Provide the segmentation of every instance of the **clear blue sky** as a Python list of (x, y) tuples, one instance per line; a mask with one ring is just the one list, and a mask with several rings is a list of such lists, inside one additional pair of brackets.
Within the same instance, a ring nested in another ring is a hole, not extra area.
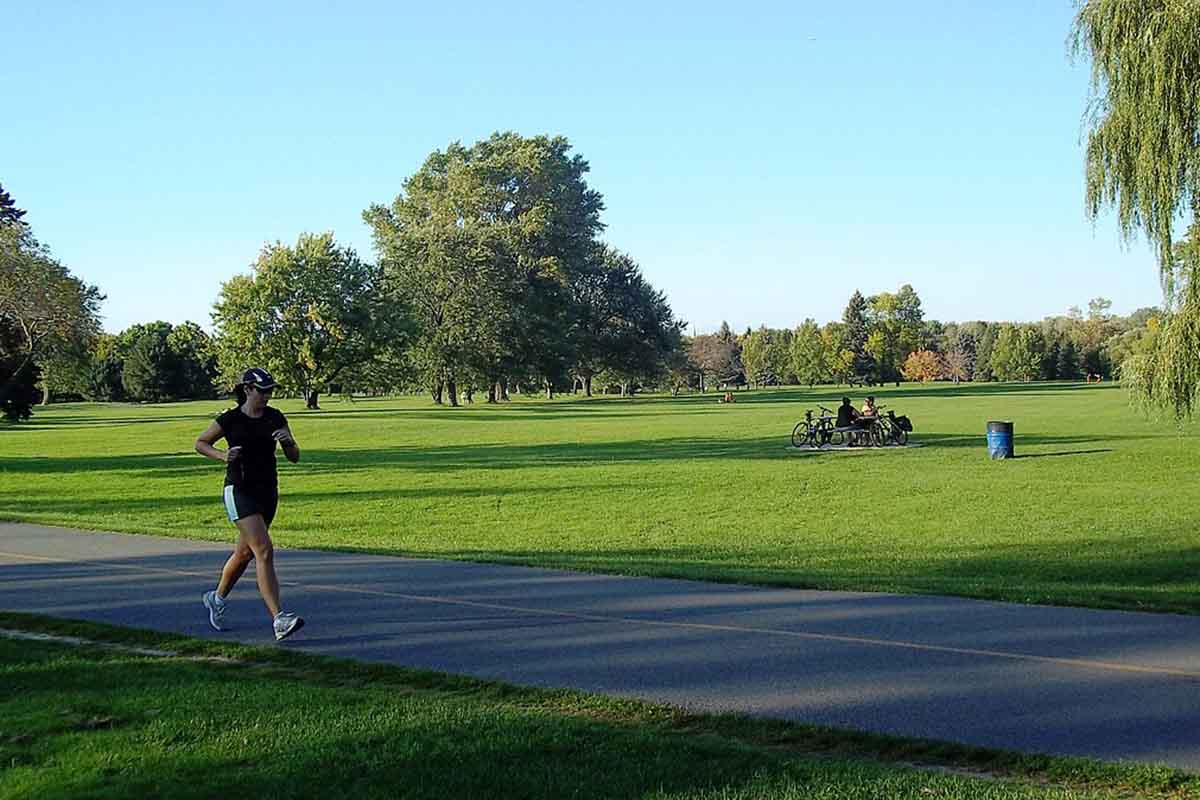
[(1084, 211), (1082, 143), (1088, 65), (1068, 59), (1071, 0), (731, 4), (686, 2), (525, 3), (122, 3), (49, 1), (11, 5), (3, 12), (5, 78), (0, 87), (0, 177), (42, 239), (73, 272), (106, 291), (105, 326), (114, 332), (134, 322), (194, 320), (205, 326), (222, 281), (247, 270), (263, 243), (325, 229), (373, 259), (363, 208), (392, 199), (429, 153), (456, 140), (469, 144), (497, 130), (565, 135), (592, 166), (588, 182), (606, 198), (606, 241), (630, 254), (696, 331), (713, 330), (723, 318), (737, 329), (837, 319), (854, 287), (868, 294), (912, 283), (930, 318), (1036, 320), (1105, 295), (1119, 314), (1160, 302), (1156, 264), (1144, 240), (1123, 247), (1110, 214), (1093, 226)]

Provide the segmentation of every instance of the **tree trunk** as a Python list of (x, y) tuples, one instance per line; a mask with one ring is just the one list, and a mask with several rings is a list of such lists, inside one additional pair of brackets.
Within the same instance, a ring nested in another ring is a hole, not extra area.
[(306, 393), (306, 408), (312, 410), (319, 410), (318, 400), (319, 398), (319, 391), (315, 390), (312, 390)]
[(497, 384), (494, 382), (489, 385), (488, 391), (488, 395), (487, 404), (497, 404)]
[(554, 396), (553, 391), (553, 386), (551, 382), (547, 380), (546, 385), (546, 399), (553, 399)]
[(629, 396), (628, 388), (629, 384), (624, 382), (620, 384), (620, 396), (625, 397)]
[(584, 380), (585, 397), (592, 397), (592, 376), (588, 376)]
[(464, 402), (468, 404), (473, 404), (473, 398), (474, 390), (473, 386), (468, 385), (463, 392)]
[(457, 383), (453, 380), (448, 380), (446, 384), (447, 391), (451, 407), (458, 407), (459, 403), (458, 404)]
[(32, 353), (28, 353), (24, 357), (20, 365), (10, 373), (8, 378), (2, 383), (0, 383), (0, 406), (6, 401), (16, 386), (21, 373), (32, 359)]
[(501, 395), (501, 399), (506, 402), (511, 400), (508, 389), (507, 382), (503, 380), (499, 385)]
[(439, 405), (443, 405), (443, 392), (444, 384), (440, 380), (434, 383), (432, 390), (432, 397), (435, 404)]

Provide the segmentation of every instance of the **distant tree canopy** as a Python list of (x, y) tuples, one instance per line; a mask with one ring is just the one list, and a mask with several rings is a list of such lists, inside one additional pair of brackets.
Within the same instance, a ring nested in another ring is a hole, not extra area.
[(355, 380), (355, 372), (389, 349), (404, 345), (405, 309), (385, 287), (381, 268), (362, 262), (351, 248), (337, 246), (331, 234), (302, 234), (294, 247), (278, 243), (264, 247), (250, 275), (237, 276), (223, 284), (213, 315), (217, 331), (215, 348), (223, 384), (231, 387), (249, 366), (264, 366), (286, 387), (303, 395), (309, 408), (317, 408), (319, 393), (343, 382)]
[(0, 225), (11, 224), (23, 224), (22, 219), (26, 212), (17, 208), (13, 199), (0, 184)]
[(939, 353), (928, 350), (915, 350), (908, 355), (902, 367), (903, 376), (908, 380), (925, 382), (948, 377), (946, 359)]
[(702, 392), (714, 384), (741, 384), (744, 380), (744, 369), (742, 363), (742, 348), (726, 322), (722, 322), (721, 326), (717, 333), (694, 336), (689, 343), (690, 360), (699, 368), (699, 384)]
[[(943, 322), (924, 319), (920, 299), (912, 286), (904, 285), (895, 293), (881, 293), (867, 298), (857, 291), (851, 296), (842, 320), (821, 326), (810, 318), (792, 330), (760, 327), (735, 338), (725, 322), (717, 333), (694, 336), (689, 343), (690, 362), (700, 388), (711, 382), (736, 383), (740, 374), (752, 385), (845, 383), (852, 380), (870, 382), (913, 380), (991, 381), (1078, 380), (1086, 374), (1103, 378), (1123, 377), (1122, 365), (1130, 355), (1145, 355), (1153, 346), (1161, 328), (1161, 311), (1141, 308), (1125, 318), (1110, 314), (1111, 301), (1093, 297), (1085, 314), (1077, 309), (1035, 323)], [(862, 353), (856, 354), (848, 348), (861, 342)]]
[(123, 399), (154, 402), (171, 399), (203, 399), (215, 397), (219, 392), (216, 382), (218, 368), (215, 342), (195, 323), (187, 322), (174, 326), (166, 322), (158, 321), (129, 327), (97, 350), (87, 375), (88, 383), (83, 393), (91, 392), (93, 399)]
[[(1149, 410), (1167, 411), (1179, 419), (1190, 418), (1200, 400), (1200, 3), (1174, 0), (1086, 0), (1080, 4), (1074, 27), (1074, 51), (1090, 56), (1092, 79), (1091, 122), (1086, 151), (1088, 209), (1094, 217), (1105, 207), (1114, 206), (1125, 237), (1144, 232), (1156, 248), (1166, 301), (1161, 325), (1150, 352), (1132, 357), (1121, 368), (1135, 399)], [(1182, 242), (1177, 241), (1176, 228), (1181, 219), (1188, 228)]]

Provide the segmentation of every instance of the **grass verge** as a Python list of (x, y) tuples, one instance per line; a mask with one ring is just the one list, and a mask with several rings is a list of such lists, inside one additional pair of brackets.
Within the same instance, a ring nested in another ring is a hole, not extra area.
[[(699, 715), (664, 706), (566, 691), (551, 691), (266, 648), (215, 643), (146, 631), (0, 612), (0, 628), (86, 639), (85, 645), (0, 638), (0, 797), (208, 797), (226, 795), (233, 786), (249, 796), (327, 797), (331, 791), (357, 797), (699, 798), (1003, 798), (1200, 797), (1200, 778), (1173, 769), (1022, 755), (929, 741), (909, 740), (726, 715)], [(168, 651), (170, 655), (146, 655), (130, 647)]]

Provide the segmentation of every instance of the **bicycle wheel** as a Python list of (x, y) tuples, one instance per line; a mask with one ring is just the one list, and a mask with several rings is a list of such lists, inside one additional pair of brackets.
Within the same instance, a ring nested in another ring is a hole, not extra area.
[(876, 435), (878, 446), (886, 446), (893, 444), (893, 434), (894, 428), (885, 420), (880, 420), (876, 426)]
[(881, 447), (884, 445), (884, 438), (882, 426), (877, 424), (873, 426), (869, 429), (869, 438), (868, 443), (870, 446)]
[(818, 423), (814, 428), (813, 434), (814, 442), (818, 447), (825, 447), (831, 443), (832, 435), (832, 429), (826, 424), (822, 423)]
[(808, 422), (802, 420), (794, 427), (791, 437), (791, 441), (794, 447), (800, 447), (808, 445), (812, 436), (812, 429)]
[(893, 442), (900, 446), (905, 446), (908, 439), (908, 433), (899, 427), (894, 427), (892, 433)]

